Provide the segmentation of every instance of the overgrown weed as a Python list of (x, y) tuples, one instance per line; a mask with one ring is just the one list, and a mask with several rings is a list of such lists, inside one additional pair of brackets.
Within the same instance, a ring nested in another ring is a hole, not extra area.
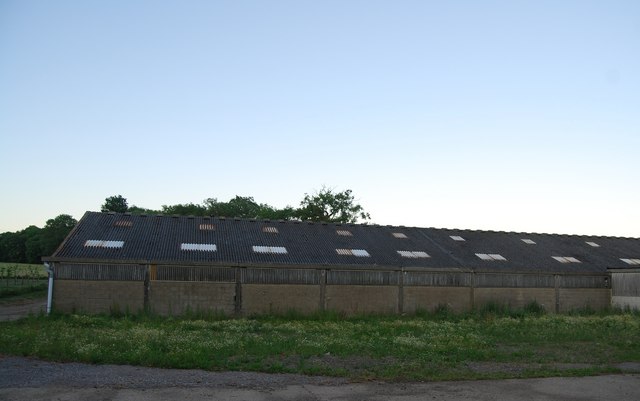
[[(291, 372), (389, 380), (426, 380), (540, 376), (605, 372), (619, 362), (640, 360), (640, 314), (614, 310), (607, 314), (547, 314), (541, 306), (533, 303), (515, 310), (501, 305), (492, 305), (472, 312), (456, 314), (443, 305), (428, 311), (417, 311), (416, 315), (398, 316), (346, 315), (330, 311), (308, 315), (287, 312), (277, 315), (242, 317), (227, 316), (216, 312), (194, 311), (180, 317), (163, 317), (149, 312), (131, 313), (115, 309), (102, 315), (54, 314), (48, 317), (34, 316), (15, 322), (0, 322), (0, 354), (33, 356), (53, 360), (219, 370), (251, 370), (269, 372)], [(471, 371), (468, 364), (492, 367), (492, 374), (485, 370)]]

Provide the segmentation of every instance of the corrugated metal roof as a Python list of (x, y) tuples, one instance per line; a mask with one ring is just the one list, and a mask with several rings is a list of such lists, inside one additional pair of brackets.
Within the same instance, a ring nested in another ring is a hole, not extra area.
[[(278, 235), (263, 231), (264, 221), (207, 217), (128, 215), (113, 213), (87, 212), (59, 249), (47, 260), (54, 261), (111, 261), (119, 263), (142, 263), (146, 261), (163, 264), (205, 263), (239, 265), (291, 265), (364, 266), (428, 268), (459, 268), (487, 271), (561, 272), (568, 273), (604, 272), (608, 268), (629, 268), (628, 260), (640, 258), (640, 239), (625, 238), (517, 233), (427, 228), (319, 223), (292, 221), (268, 222), (268, 226), (277, 228)], [(286, 253), (253, 251), (255, 246), (278, 250), (286, 248)], [(558, 263), (553, 256), (577, 259), (581, 263)], [(479, 258), (477, 254), (499, 255), (507, 260), (496, 263), (495, 258)], [(203, 244), (190, 248), (199, 248), (187, 252), (182, 244)], [(405, 252), (420, 253), (421, 257), (407, 257)], [(86, 246), (88, 240), (90, 244), (104, 243), (111, 246)], [(335, 235), (339, 231), (349, 231), (351, 235)], [(349, 250), (350, 258), (336, 250)], [(394, 234), (401, 231), (407, 238), (400, 238)], [(524, 243), (523, 238), (530, 239), (535, 245)], [(451, 240), (460, 235), (465, 241)], [(124, 220), (132, 222), (126, 225), (117, 222)], [(594, 247), (587, 242), (595, 242), (600, 246)]]

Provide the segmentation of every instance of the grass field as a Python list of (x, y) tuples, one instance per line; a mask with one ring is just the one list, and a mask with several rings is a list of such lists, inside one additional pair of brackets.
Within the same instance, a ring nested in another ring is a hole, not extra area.
[(40, 292), (47, 287), (47, 273), (43, 265), (31, 264), (5, 263), (0, 263), (0, 299), (36, 292)]
[(358, 380), (378, 379), (389, 380), (445, 380), (520, 377), (585, 375), (616, 372), (618, 363), (640, 361), (640, 313), (611, 313), (607, 315), (543, 315), (532, 313), (499, 313), (484, 311), (458, 317), (442, 312), (415, 317), (367, 317), (345, 318), (330, 314), (311, 317), (264, 317), (252, 319), (230, 319), (222, 317), (192, 318), (160, 318), (146, 315), (121, 317), (74, 315), (26, 318), (20, 321), (0, 323), (0, 354), (33, 356), (49, 360), (140, 365), (173, 368), (197, 368), (209, 370), (241, 370), (271, 372), (288, 372), (342, 376)]

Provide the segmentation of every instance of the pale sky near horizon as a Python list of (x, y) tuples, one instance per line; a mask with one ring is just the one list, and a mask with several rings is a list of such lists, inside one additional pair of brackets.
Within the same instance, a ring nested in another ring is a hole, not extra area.
[(175, 1), (62, 1), (0, 0), (0, 232), (20, 230), (32, 224), (42, 227), (47, 220), (65, 212), (79, 219), (86, 210), (98, 210), (106, 197), (122, 193), (131, 204), (156, 209), (163, 204), (198, 203), (211, 196), (226, 201), (237, 194), (276, 206), (297, 205), (304, 195), (325, 185), (340, 190), (350, 188), (377, 224), (640, 237), (640, 1)]

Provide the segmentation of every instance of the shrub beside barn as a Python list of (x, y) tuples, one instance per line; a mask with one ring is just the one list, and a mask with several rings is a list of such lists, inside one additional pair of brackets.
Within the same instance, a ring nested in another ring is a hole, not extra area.
[(517, 308), (534, 301), (550, 312), (562, 312), (581, 308), (602, 309), (612, 306), (612, 284), (614, 305), (638, 307), (640, 272), (640, 239), (595, 237), (369, 225), (356, 225), (201, 217), (140, 215), (87, 212), (56, 252), (46, 260), (53, 272), (53, 307), (56, 311), (99, 313), (114, 311), (136, 312), (145, 310), (164, 315), (176, 315), (188, 312), (220, 312), (231, 315), (296, 312), (303, 313), (330, 310), (346, 314), (365, 313), (412, 313), (444, 306), (461, 313), (491, 302)]

